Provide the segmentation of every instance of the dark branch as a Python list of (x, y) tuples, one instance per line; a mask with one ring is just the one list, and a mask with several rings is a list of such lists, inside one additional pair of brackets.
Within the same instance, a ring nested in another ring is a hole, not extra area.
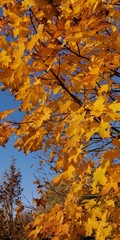
[(71, 96), (73, 100), (79, 104), (81, 107), (83, 104), (80, 99), (77, 98), (74, 94), (69, 91), (69, 90), (60, 79), (51, 68), (51, 71), (52, 73), (59, 83), (60, 86)]

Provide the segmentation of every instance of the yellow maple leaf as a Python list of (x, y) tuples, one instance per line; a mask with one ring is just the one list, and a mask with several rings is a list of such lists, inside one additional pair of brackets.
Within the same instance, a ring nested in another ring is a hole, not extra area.
[(104, 103), (105, 101), (103, 97), (101, 96), (95, 101), (94, 105), (94, 109), (92, 110), (97, 112), (98, 111), (102, 112), (104, 108)]
[(7, 3), (11, 3), (11, 0), (6, 0), (8, 1), (4, 0), (0, 0), (0, 6), (1, 6)]
[(111, 104), (109, 105), (109, 109), (110, 109), (114, 112), (120, 112), (120, 102), (117, 102), (117, 100), (115, 101)]
[(25, 6), (36, 6), (37, 4), (38, 1), (39, 3), (39, 0), (35, 1), (37, 0), (24, 0), (23, 2), (22, 0), (22, 5)]
[(43, 40), (42, 32), (43, 30), (43, 24), (40, 24), (38, 28), (37, 29), (37, 34), (31, 36), (31, 40), (27, 43), (27, 50), (30, 50), (31, 52), (32, 49), (38, 41), (38, 39)]
[(101, 196), (102, 194), (103, 196), (108, 194), (112, 188), (113, 190), (114, 188), (115, 193), (118, 193), (119, 191), (118, 183), (116, 182), (110, 182), (112, 183), (107, 183), (103, 188), (101, 192)]
[(99, 93), (106, 92), (108, 91), (109, 87), (107, 84), (105, 84), (101, 86), (99, 90)]
[(111, 125), (107, 122), (105, 122), (101, 121), (99, 128), (99, 133), (102, 138), (109, 138), (110, 136), (110, 131)]
[(64, 173), (61, 173), (61, 174), (57, 176), (53, 179), (53, 183), (56, 185), (59, 185), (62, 180), (64, 176)]
[(1, 120), (7, 117), (7, 116), (15, 111), (15, 109), (9, 109), (11, 110), (6, 110), (0, 113), (0, 120)]
[(103, 96), (99, 96), (97, 100), (93, 103), (93, 106), (89, 106), (89, 108), (91, 111), (91, 115), (93, 115), (97, 116), (97, 117), (101, 115), (105, 109), (105, 103), (104, 105), (105, 100)]
[(9, 67), (8, 66), (11, 61), (11, 57), (9, 56), (7, 51), (3, 50), (0, 52), (0, 62), (2, 62), (3, 66)]
[(60, 91), (61, 87), (59, 86), (57, 86), (54, 90), (54, 94), (56, 94)]
[(91, 236), (95, 228), (96, 230), (98, 227), (98, 223), (99, 225), (98, 221), (94, 220), (96, 219), (90, 218), (89, 218), (87, 223), (86, 226), (86, 232), (87, 236)]
[(93, 189), (93, 193), (95, 193), (97, 184), (101, 184), (101, 185), (105, 186), (107, 182), (107, 178), (105, 174), (108, 166), (109, 166), (110, 163), (108, 159), (103, 167), (101, 164), (99, 167), (97, 167), (93, 175), (93, 181), (92, 185)]

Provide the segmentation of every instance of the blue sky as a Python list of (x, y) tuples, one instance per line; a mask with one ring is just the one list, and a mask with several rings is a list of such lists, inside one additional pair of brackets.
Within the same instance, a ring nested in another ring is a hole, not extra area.
[[(0, 146), (0, 179), (4, 173), (5, 169), (8, 169), (10, 164), (11, 164), (12, 158), (16, 158), (16, 166), (17, 170), (19, 168), (21, 172), (22, 176), (22, 186), (24, 189), (24, 190), (23, 194), (27, 196), (26, 197), (32, 204), (32, 195), (35, 197), (37, 197), (36, 185), (32, 184), (35, 179), (33, 175), (33, 171), (34, 173), (35, 171), (34, 167), (31, 167), (32, 163), (33, 164), (38, 160), (34, 160), (35, 153), (30, 153), (27, 155), (23, 153), (25, 152), (20, 152), (15, 148), (14, 147), (15, 136), (12, 136), (9, 141), (6, 145), (6, 148), (4, 148)], [(9, 90), (5, 91), (1, 91), (0, 89), (0, 112), (11, 108), (18, 107), (19, 103), (20, 102), (15, 102), (13, 97), (10, 93)], [(19, 120), (23, 114), (22, 114), (18, 111), (15, 112), (15, 113), (10, 116), (10, 120)], [(26, 203), (27, 203), (25, 199), (22, 200)], [(36, 167), (37, 169), (37, 165), (35, 164), (35, 169)]]

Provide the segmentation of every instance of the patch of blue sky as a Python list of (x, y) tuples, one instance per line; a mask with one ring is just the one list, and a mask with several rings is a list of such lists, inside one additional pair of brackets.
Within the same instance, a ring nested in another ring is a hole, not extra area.
[[(6, 148), (4, 148), (0, 146), (0, 174), (1, 178), (4, 172), (6, 168), (7, 169), (11, 163), (12, 157), (17, 159), (16, 164), (16, 166), (18, 169), (19, 167), (22, 174), (22, 186), (24, 189), (24, 190), (23, 194), (27, 196), (26, 197), (32, 204), (32, 197), (34, 194), (34, 197), (38, 196), (38, 195), (36, 191), (36, 186), (33, 184), (32, 184), (35, 179), (34, 178), (33, 173), (33, 169), (35, 168), (31, 169), (31, 165), (35, 162), (33, 156), (34, 158), (34, 153), (30, 153), (27, 155), (25, 155), (23, 151), (17, 152), (19, 151), (15, 148), (14, 147), (14, 143), (17, 139), (13, 133), (5, 147)], [(23, 118), (24, 114), (24, 112), (19, 112), (18, 108), (21, 102), (22, 101), (14, 101), (14, 97), (11, 94), (9, 90), (5, 90), (7, 91), (0, 91), (0, 101), (1, 99), (0, 108), (0, 112), (4, 111), (5, 110), (13, 108), (18, 109), (7, 118), (9, 119), (7, 120), (14, 122), (18, 122)], [(27, 199), (23, 199), (23, 202), (24, 200), (26, 204), (28, 204), (26, 200)], [(41, 154), (42, 156), (42, 151)]]

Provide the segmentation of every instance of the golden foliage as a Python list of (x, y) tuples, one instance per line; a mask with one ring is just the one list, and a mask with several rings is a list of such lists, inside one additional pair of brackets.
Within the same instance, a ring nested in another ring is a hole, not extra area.
[[(40, 239), (51, 236), (51, 239), (78, 239), (82, 236), (92, 236), (96, 239), (119, 239), (120, 233), (119, 229), (120, 223), (120, 218), (117, 213), (120, 212), (120, 193), (119, 189), (120, 181), (120, 168), (119, 164), (120, 156), (120, 128), (119, 124), (120, 116), (120, 83), (118, 79), (120, 76), (119, 67), (120, 59), (119, 55), (120, 51), (119, 46), (120, 39), (119, 32), (119, 3), (115, 0), (110, 1), (94, 0), (81, 1), (77, 0), (44, 0), (40, 1), (36, 0), (11, 1), (1, 0), (0, 5), (3, 9), (3, 13), (0, 24), (1, 33), (0, 38), (0, 74), (2, 85), (2, 90), (9, 88), (16, 100), (22, 100), (18, 110), (26, 113), (20, 123), (13, 123), (3, 119), (14, 110), (10, 110), (0, 113), (1, 127), (0, 144), (4, 146), (12, 132), (16, 133), (17, 138), (15, 145), (19, 150), (23, 149), (25, 153), (32, 151), (42, 150), (47, 151), (48, 148), (51, 153), (50, 164), (54, 163), (57, 175), (53, 180), (54, 185), (59, 185), (64, 180), (69, 187), (69, 192), (66, 196), (64, 202), (54, 205), (51, 210), (43, 214), (35, 216), (34, 221), (27, 227), (31, 229), (30, 235), (31, 239)], [(35, 199), (37, 206), (42, 200)]]

